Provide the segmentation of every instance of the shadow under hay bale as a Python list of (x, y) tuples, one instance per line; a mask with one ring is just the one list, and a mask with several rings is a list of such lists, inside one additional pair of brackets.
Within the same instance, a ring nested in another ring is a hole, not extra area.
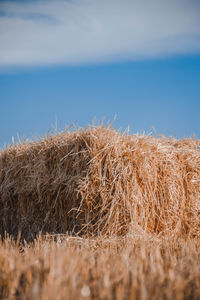
[(25, 142), (17, 146), (12, 145), (7, 149), (0, 152), (0, 233), (3, 237), (6, 231), (16, 238), (20, 230), (23, 239), (32, 240), (39, 232), (46, 233), (62, 233), (69, 232), (73, 234), (96, 235), (121, 235), (133, 231), (144, 231), (148, 233), (183, 236), (196, 236), (200, 234), (200, 152), (197, 148), (200, 144), (200, 140), (188, 139), (178, 141), (174, 139), (149, 137), (133, 135), (129, 136), (123, 135), (111, 128), (99, 127), (72, 132), (65, 132), (29, 144)]

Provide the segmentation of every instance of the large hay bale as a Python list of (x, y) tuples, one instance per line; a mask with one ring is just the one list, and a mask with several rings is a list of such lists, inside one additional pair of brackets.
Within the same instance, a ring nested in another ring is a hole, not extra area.
[(111, 128), (102, 127), (66, 132), (30, 143), (25, 142), (19, 145), (12, 145), (7, 149), (0, 152), (0, 232), (2, 236), (6, 232), (15, 236), (21, 231), (23, 237), (30, 241), (38, 232), (63, 233), (67, 232), (94, 235), (118, 235), (129, 233), (133, 231), (159, 234), (183, 236), (196, 236), (200, 234), (200, 141), (196, 139), (187, 139), (179, 140), (163, 137), (159, 138), (134, 135), (124, 135)]

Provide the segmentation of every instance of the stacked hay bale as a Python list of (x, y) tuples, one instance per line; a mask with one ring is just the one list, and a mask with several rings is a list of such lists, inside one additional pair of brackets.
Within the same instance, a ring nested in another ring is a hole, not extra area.
[(73, 132), (65, 132), (30, 143), (25, 142), (19, 145), (12, 145), (8, 149), (0, 151), (0, 234), (4, 235), (5, 231), (16, 237), (19, 231), (23, 232), (22, 237), (28, 240), (33, 239), (38, 232), (63, 233), (67, 232), (88, 235), (120, 235), (134, 232), (144, 232), (154, 234), (188, 236), (198, 236), (200, 232), (200, 157), (200, 140), (190, 139), (179, 140), (163, 137), (159, 138), (134, 135), (125, 135), (113, 129), (101, 126)]

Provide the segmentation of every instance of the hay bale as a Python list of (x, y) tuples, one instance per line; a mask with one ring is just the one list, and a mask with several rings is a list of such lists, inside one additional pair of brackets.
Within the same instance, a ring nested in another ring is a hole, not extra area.
[(30, 143), (25, 142), (17, 146), (13, 145), (7, 149), (0, 152), (0, 234), (4, 235), (5, 231), (16, 237), (20, 229), (23, 238), (30, 240), (39, 232), (60, 233), (68, 232), (91, 235), (120, 235), (136, 231), (166, 235), (197, 236), (200, 232), (200, 161), (199, 140), (191, 139), (178, 140), (164, 137), (159, 138), (134, 135), (124, 135), (113, 129), (101, 126), (73, 132), (65, 132)]

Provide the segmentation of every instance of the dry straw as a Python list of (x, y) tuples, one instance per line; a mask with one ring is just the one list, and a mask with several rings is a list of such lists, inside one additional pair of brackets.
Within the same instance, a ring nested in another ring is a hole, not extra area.
[(30, 143), (25, 142), (19, 145), (12, 145), (7, 149), (0, 152), (0, 234), (7, 232), (16, 238), (20, 230), (24, 239), (31, 240), (38, 232), (61, 233), (68, 232), (81, 235), (91, 235), (110, 236), (144, 232), (150, 234), (190, 237), (200, 236), (200, 141), (196, 139), (185, 139), (179, 140), (163, 137), (158, 138), (143, 136), (122, 134), (110, 127), (99, 126), (84, 130), (68, 131)]
[(149, 237), (147, 238), (131, 237), (105, 239), (97, 238), (91, 239), (63, 236), (61, 241), (58, 237), (56, 242), (49, 236), (38, 236), (33, 243), (22, 245), (18, 248), (12, 239), (6, 238), (2, 244), (0, 240), (0, 299), (5, 300), (70, 300), (74, 299), (79, 300), (146, 300), (195, 300), (200, 299), (200, 262), (199, 257), (200, 239), (187, 240), (167, 238), (157, 239)]

